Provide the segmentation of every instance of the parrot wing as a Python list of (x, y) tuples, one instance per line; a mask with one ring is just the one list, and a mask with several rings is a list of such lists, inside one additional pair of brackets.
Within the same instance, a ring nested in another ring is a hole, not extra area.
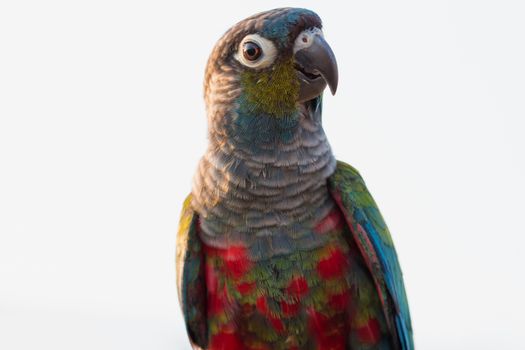
[(402, 350), (410, 350), (414, 349), (410, 314), (401, 271), (394, 245), (388, 229), (375, 203), (358, 171), (348, 164), (338, 161), (336, 171), (329, 179), (329, 188), (333, 197), (342, 211), (352, 234), (352, 239), (356, 242), (376, 285), (387, 321), (391, 330), (398, 336), (399, 345)]
[(176, 260), (176, 264), (178, 295), (184, 318), (188, 334), (194, 348), (206, 348), (207, 342), (206, 295), (206, 290), (203, 254), (202, 250), (203, 246), (198, 234), (198, 216), (191, 207), (192, 195), (190, 194), (184, 202), (182, 210), (177, 238)]

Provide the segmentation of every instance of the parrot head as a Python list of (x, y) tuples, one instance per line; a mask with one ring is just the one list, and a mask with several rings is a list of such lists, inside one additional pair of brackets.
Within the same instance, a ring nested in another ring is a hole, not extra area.
[(323, 36), (321, 21), (317, 14), (309, 10), (294, 8), (280, 8), (257, 14), (240, 22), (226, 32), (216, 45), (208, 61), (205, 79), (205, 96), (208, 108), (213, 113), (222, 110), (226, 100), (237, 107), (237, 113), (272, 117), (294, 116), (301, 104), (320, 97), (328, 84), (333, 95), (337, 89), (338, 71), (334, 54)]

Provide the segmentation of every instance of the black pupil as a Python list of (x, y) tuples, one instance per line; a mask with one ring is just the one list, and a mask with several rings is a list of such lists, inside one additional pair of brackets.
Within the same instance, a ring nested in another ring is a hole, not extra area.
[(259, 58), (261, 54), (261, 50), (259, 46), (256, 44), (252, 42), (248, 42), (244, 44), (243, 52), (246, 59), (251, 60), (255, 60)]

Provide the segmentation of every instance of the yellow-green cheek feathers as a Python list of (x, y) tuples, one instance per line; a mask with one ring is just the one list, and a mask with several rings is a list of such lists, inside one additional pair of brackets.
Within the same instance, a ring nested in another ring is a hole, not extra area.
[(243, 107), (254, 111), (252, 112), (269, 114), (277, 117), (290, 115), (295, 111), (300, 87), (293, 64), (293, 57), (285, 61), (277, 62), (270, 70), (264, 71), (246, 71), (241, 74), (241, 81), (243, 89), (244, 101), (248, 105)]

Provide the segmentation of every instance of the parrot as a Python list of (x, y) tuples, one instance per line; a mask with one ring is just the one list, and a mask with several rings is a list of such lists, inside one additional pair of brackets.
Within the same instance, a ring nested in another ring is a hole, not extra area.
[(334, 53), (324, 37), (321, 19), (314, 11), (298, 8), (279, 8), (253, 15), (234, 25), (218, 40), (209, 57), (204, 74), (204, 96), (208, 125), (208, 147), (198, 163), (190, 193), (183, 203), (176, 243), (176, 277), (179, 301), (191, 347), (195, 349), (224, 350), (273, 350), (414, 349), (412, 325), (401, 269), (389, 230), (360, 173), (351, 165), (335, 159), (322, 125), (322, 95), (327, 86), (334, 95), (338, 84), (338, 68)]

